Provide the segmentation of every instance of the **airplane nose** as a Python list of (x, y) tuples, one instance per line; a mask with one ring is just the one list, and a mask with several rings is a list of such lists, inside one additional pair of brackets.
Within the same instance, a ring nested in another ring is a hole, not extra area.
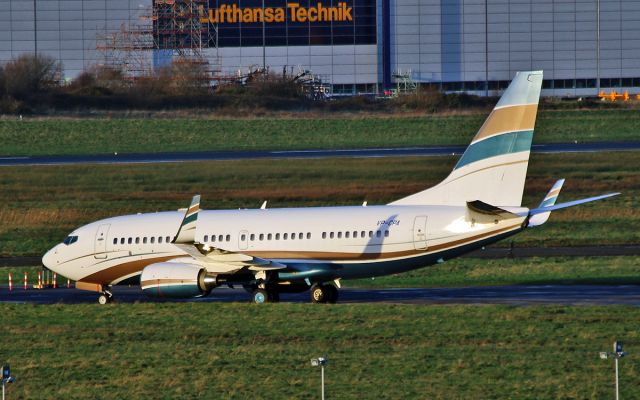
[(55, 246), (55, 247), (49, 250), (42, 258), (42, 263), (46, 268), (51, 269), (57, 265), (57, 246)]

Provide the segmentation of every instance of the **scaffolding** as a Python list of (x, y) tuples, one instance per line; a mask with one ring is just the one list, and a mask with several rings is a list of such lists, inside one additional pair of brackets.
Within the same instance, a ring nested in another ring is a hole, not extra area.
[(408, 70), (404, 72), (398, 70), (392, 75), (396, 82), (397, 94), (404, 94), (413, 93), (417, 92), (418, 86), (416, 82), (412, 78), (412, 70)]
[[(208, 0), (154, 0), (151, 8), (144, 11), (138, 19), (122, 24), (119, 30), (100, 33), (97, 38), (97, 49), (100, 54), (103, 66), (121, 71), (127, 79), (136, 79), (151, 76), (155, 67), (171, 63), (175, 65), (200, 65), (210, 83), (219, 72), (219, 65), (217, 42), (217, 27), (202, 20), (201, 16), (207, 14), (209, 9)], [(204, 53), (204, 49), (212, 49), (208, 58)]]

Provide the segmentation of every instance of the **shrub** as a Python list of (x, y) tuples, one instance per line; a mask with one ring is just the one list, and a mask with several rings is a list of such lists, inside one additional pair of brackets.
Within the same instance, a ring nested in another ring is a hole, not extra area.
[(31, 98), (43, 93), (59, 87), (62, 77), (62, 72), (61, 64), (56, 60), (49, 56), (41, 54), (23, 54), (16, 59), (9, 61), (4, 68), (5, 93), (13, 98), (21, 100)]

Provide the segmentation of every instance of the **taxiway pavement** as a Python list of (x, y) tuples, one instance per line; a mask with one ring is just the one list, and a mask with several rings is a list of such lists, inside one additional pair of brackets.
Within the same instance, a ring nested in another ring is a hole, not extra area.
[[(530, 305), (604, 305), (615, 304), (640, 306), (640, 285), (507, 285), (501, 286), (442, 288), (405, 288), (371, 289), (347, 288), (340, 289), (340, 304), (367, 303), (422, 304), (501, 304), (521, 306)], [(15, 286), (11, 292), (4, 284), (0, 289), (0, 303), (65, 304), (86, 304), (97, 303), (97, 294), (71, 288), (45, 289), (25, 289)], [(183, 300), (167, 300), (147, 297), (139, 287), (114, 287), (114, 299), (118, 303), (153, 302), (249, 302), (251, 297), (244, 289), (217, 288), (207, 297)], [(298, 294), (281, 294), (281, 301), (289, 303), (309, 303), (309, 292)]]

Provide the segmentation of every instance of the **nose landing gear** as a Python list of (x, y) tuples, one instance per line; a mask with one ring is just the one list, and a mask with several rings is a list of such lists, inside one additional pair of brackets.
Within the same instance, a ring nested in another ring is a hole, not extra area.
[(111, 303), (113, 299), (113, 295), (111, 291), (107, 290), (104, 290), (100, 295), (98, 298), (98, 303), (102, 305), (106, 304)]

